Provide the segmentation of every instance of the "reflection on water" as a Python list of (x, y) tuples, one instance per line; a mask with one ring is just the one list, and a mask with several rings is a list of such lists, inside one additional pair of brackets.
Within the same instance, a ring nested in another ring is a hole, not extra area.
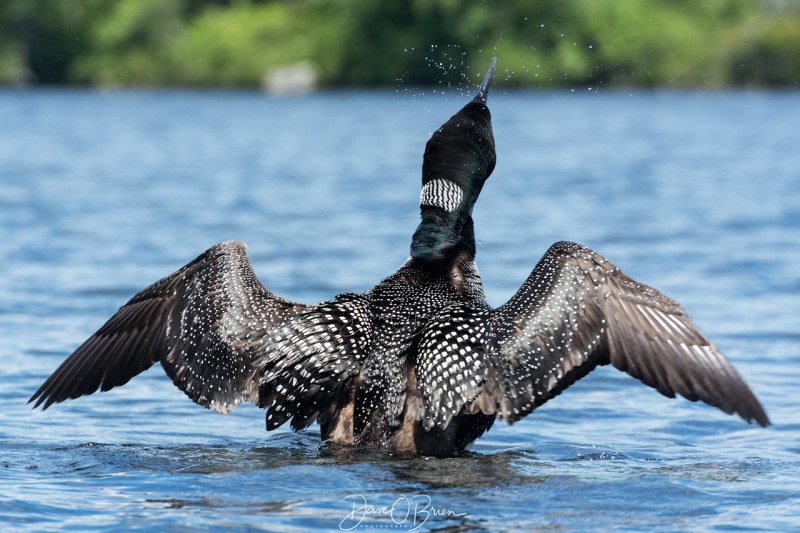
[(0, 472), (0, 524), (11, 530), (264, 530), (275, 531), (338, 530), (357, 502), (367, 502), (360, 525), (386, 529), (396, 523), (381, 508), (422, 502), (443, 514), (430, 516), (420, 530), (702, 530), (750, 527), (779, 531), (796, 529), (800, 489), (800, 426), (794, 392), (800, 379), (800, 270), (800, 162), (796, 155), (800, 97), (793, 93), (618, 93), (614, 94), (498, 93), (492, 103), (499, 162), (475, 209), (478, 261), (490, 304), (499, 305), (514, 293), (551, 242), (569, 238), (597, 249), (634, 277), (676, 298), (734, 362), (764, 403), (776, 426), (763, 431), (705, 406), (664, 398), (614, 369), (601, 368), (511, 428), (500, 422), (468, 452), (453, 458), (411, 458), (320, 443), (317, 430), (264, 432), (263, 412), (248, 404), (223, 417), (194, 406), (157, 367), (117, 390), (31, 413), (25, 402), (52, 370), (135, 292), (191, 260), (212, 244), (234, 238), (247, 241), (255, 270), (274, 293), (303, 302), (324, 301), (339, 293), (364, 291), (405, 261), (411, 234), (417, 223), (421, 153), (430, 132), (462, 105), (460, 97), (399, 98), (394, 94), (322, 94), (303, 99), (279, 100), (248, 93), (0, 91), (0, 252), (5, 261), (0, 269)]

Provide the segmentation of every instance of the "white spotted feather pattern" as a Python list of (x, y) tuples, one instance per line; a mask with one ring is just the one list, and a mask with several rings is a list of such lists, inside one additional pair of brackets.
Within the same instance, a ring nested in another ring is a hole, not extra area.
[(483, 299), (483, 293), (478, 274), (473, 262), (459, 265), (464, 274), (465, 282), (460, 292), (445, 277), (433, 276), (418, 269), (404, 267), (365, 294), (372, 303), (375, 329), (373, 349), (362, 370), (361, 381), (355, 396), (354, 433), (356, 437), (368, 441), (379, 441), (400, 427), (406, 396), (406, 371), (413, 345), (421, 330), (438, 310), (454, 302)]
[(272, 330), (266, 340), (262, 357), (254, 362), (255, 367), (263, 368), (262, 373), (259, 405), (267, 408), (267, 430), (275, 429), (291, 418), (294, 429), (304, 428), (311, 424), (328, 405), (345, 380), (359, 373), (372, 348), (372, 316), (367, 298), (353, 294), (345, 294), (330, 302), (324, 303), (294, 315)]
[(487, 379), (489, 368), (485, 350), (488, 331), (489, 306), (474, 304), (454, 304), (440, 310), (426, 326), (421, 335), (416, 364), (418, 383), (425, 409), (422, 421), (424, 427), (429, 430), (435, 426), (445, 429), (453, 417), (459, 415), (467, 404), (474, 399)]

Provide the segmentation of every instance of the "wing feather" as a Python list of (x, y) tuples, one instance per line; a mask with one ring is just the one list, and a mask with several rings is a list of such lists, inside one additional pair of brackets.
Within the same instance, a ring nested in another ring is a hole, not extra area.
[[(427, 326), (420, 342), (418, 380), (428, 418), (442, 428), (464, 407), (469, 412), (495, 413), (512, 423), (555, 396), (599, 365), (611, 364), (669, 397), (679, 394), (692, 401), (702, 401), (729, 414), (738, 413), (744, 420), (765, 426), (771, 423), (758, 400), (727, 358), (702, 333), (678, 304), (651, 287), (635, 282), (602, 256), (578, 244), (559, 242), (551, 247), (513, 298), (495, 310), (471, 309), (464, 304), (456, 304), (439, 315)], [(484, 357), (459, 374), (459, 382), (479, 382), (479, 389), (459, 387), (460, 395), (450, 390), (436, 391), (439, 374), (453, 372), (455, 363), (441, 356), (448, 351), (447, 333), (453, 329), (453, 316), (456, 323), (472, 321), (487, 332), (477, 343), (467, 343), (473, 353), (481, 353)]]
[(67, 358), (30, 399), (45, 409), (54, 403), (121, 386), (159, 360), (175, 384), (197, 403), (213, 410), (227, 412), (243, 401), (257, 401), (257, 375), (260, 369), (254, 362), (260, 357), (265, 332), (305, 307), (279, 298), (268, 291), (258, 280), (246, 255), (246, 245), (238, 241), (229, 241), (215, 246), (175, 273), (149, 286), (136, 295)]
[(293, 429), (302, 429), (314, 422), (334, 400), (340, 389), (348, 379), (359, 373), (372, 348), (372, 315), (369, 302), (364, 296), (344, 293), (332, 301), (320, 304), (297, 314), (273, 329), (265, 342), (264, 356), (256, 363), (264, 368), (260, 389), (260, 406), (269, 408), (266, 417), (268, 430), (275, 429), (291, 418)]

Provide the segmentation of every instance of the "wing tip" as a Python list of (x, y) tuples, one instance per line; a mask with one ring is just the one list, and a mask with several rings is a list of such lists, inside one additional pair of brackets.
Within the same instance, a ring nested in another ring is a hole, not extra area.
[(48, 390), (44, 390), (44, 386), (35, 392), (26, 403), (29, 404), (35, 402), (31, 409), (35, 410), (41, 407), (41, 411), (44, 411), (54, 403), (59, 403), (61, 400), (56, 399)]
[(247, 248), (247, 244), (243, 241), (239, 240), (229, 240), (221, 243), (211, 248), (232, 248), (240, 250), (246, 252)]
[[(30, 409), (35, 410), (39, 407), (43, 400), (44, 399), (40, 397), (38, 392), (33, 395), (27, 400), (26, 404), (30, 404), (35, 401), (35, 404)], [(44, 410), (45, 408), (41, 409)]]
[(743, 417), (748, 423), (752, 423), (753, 421), (759, 425), (760, 427), (765, 428), (772, 425), (772, 423), (768, 417), (766, 413), (759, 404), (758, 409), (755, 413), (751, 413)]

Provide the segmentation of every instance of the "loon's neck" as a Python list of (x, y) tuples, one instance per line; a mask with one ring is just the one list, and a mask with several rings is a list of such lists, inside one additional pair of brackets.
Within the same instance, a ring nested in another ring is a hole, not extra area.
[(492, 62), (476, 96), (437, 130), (427, 142), (423, 158), (420, 203), (421, 221), (413, 236), (411, 246), (411, 258), (423, 265), (429, 265), (433, 268), (449, 267), (456, 261), (462, 260), (473, 261), (475, 254), (474, 226), (471, 216), (473, 207), (485, 182), (491, 174), (495, 166), (496, 156), (491, 125), (491, 115), (486, 104), (489, 87), (493, 78), (496, 62), (496, 57)]
[(428, 212), (424, 215), (412, 238), (411, 251), (411, 256), (415, 263), (428, 269), (434, 269), (439, 268), (447, 270), (455, 262), (474, 261), (476, 250), (474, 231), (474, 224), (471, 216), (467, 215), (465, 221), (459, 225), (461, 230), (457, 233), (452, 231), (453, 225), (446, 218), (448, 214)]

